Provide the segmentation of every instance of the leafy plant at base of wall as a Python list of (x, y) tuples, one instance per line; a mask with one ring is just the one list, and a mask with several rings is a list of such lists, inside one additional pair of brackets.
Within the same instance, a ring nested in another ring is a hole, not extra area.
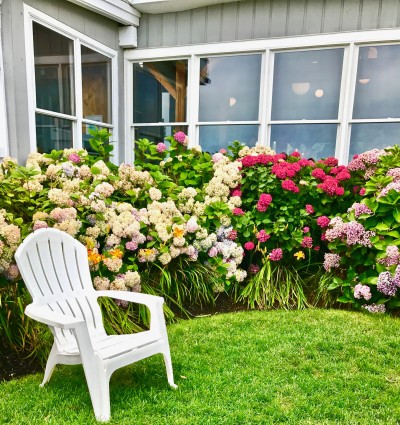
[[(340, 256), (340, 266), (331, 270), (331, 283), (327, 288), (331, 290), (340, 290), (338, 301), (351, 304), (358, 308), (384, 304), (387, 309), (400, 307), (400, 298), (395, 284), (393, 295), (383, 293), (377, 286), (380, 276), (389, 272), (393, 279), (400, 260), (400, 256), (393, 255), (391, 260), (387, 250), (400, 248), (400, 185), (399, 181), (400, 171), (400, 151), (399, 146), (385, 149), (385, 154), (380, 156), (378, 160), (361, 171), (370, 177), (364, 184), (365, 195), (358, 207), (354, 206), (342, 217), (345, 225), (361, 225), (365, 232), (370, 232), (370, 244), (366, 246), (359, 242), (348, 244), (345, 236), (335, 238), (329, 244), (330, 253)], [(354, 293), (356, 285), (362, 285), (369, 288), (370, 298), (356, 297)], [(356, 214), (356, 208), (368, 208), (370, 212)]]

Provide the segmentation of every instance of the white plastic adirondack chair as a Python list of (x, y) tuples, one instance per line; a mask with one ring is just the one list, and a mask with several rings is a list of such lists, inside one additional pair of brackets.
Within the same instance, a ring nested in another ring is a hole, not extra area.
[[(30, 317), (48, 325), (54, 336), (54, 342), (47, 363), (42, 386), (48, 382), (57, 364), (82, 364), (86, 378), (96, 418), (101, 421), (109, 421), (110, 415), (109, 380), (113, 372), (117, 369), (158, 353), (163, 354), (169, 385), (175, 389), (168, 337), (162, 308), (164, 300), (160, 297), (139, 293), (123, 291), (96, 291), (92, 285), (85, 246), (69, 235), (56, 229), (40, 229), (29, 235), (19, 247), (15, 255), (17, 263), (24, 281), (33, 299), (33, 303), (26, 307), (25, 313)], [(109, 297), (146, 305), (149, 309), (151, 315), (150, 330), (130, 335), (122, 335), (108, 336), (104, 330), (100, 308), (96, 299), (102, 296)]]

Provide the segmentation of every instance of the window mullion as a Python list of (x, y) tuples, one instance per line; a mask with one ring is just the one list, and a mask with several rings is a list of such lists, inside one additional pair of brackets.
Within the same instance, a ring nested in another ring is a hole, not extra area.
[(187, 100), (187, 112), (188, 132), (189, 142), (191, 146), (199, 145), (198, 134), (196, 122), (198, 122), (199, 104), (199, 80), (200, 58), (192, 54), (188, 61), (188, 79)]
[(74, 67), (75, 75), (74, 92), (75, 110), (76, 120), (74, 124), (73, 139), (73, 146), (78, 149), (83, 148), (82, 139), (82, 120), (83, 116), (82, 93), (82, 75), (81, 52), (81, 44), (79, 40), (75, 38), (74, 43)]
[(263, 146), (269, 146), (269, 140), (267, 136), (267, 132), (269, 116), (266, 114), (269, 114), (269, 85), (270, 87), (269, 81), (271, 73), (269, 71), (269, 67), (270, 51), (268, 48), (262, 55), (262, 60), (260, 86), (260, 93), (259, 116), (259, 122), (260, 122), (258, 142)]
[(349, 123), (352, 114), (353, 102), (355, 87), (355, 77), (357, 70), (357, 64), (356, 57), (359, 49), (351, 42), (347, 50), (343, 66), (342, 89), (341, 98), (341, 105), (339, 117), (340, 122), (339, 127), (338, 136), (335, 155), (339, 162), (344, 164), (348, 161), (350, 138), (350, 128)]

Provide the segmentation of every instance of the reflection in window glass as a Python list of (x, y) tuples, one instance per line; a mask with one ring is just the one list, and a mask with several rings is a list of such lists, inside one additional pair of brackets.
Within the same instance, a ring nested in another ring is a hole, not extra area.
[(250, 147), (255, 146), (258, 139), (258, 125), (225, 125), (217, 126), (200, 126), (199, 133), (200, 133), (199, 142), (202, 150), (211, 153), (217, 152), (222, 148), (227, 148), (232, 142), (237, 140), (242, 143)]
[(150, 141), (157, 144), (161, 142), (165, 143), (165, 137), (172, 136), (178, 131), (182, 131), (187, 135), (187, 126), (160, 126), (154, 127), (150, 126), (148, 127), (135, 127), (135, 140), (143, 139), (146, 138)]
[(34, 22), (33, 27), (34, 52), (35, 68), (36, 102), (36, 107), (52, 111), (72, 115), (75, 113), (73, 94), (74, 90), (73, 83), (74, 79), (73, 46), (73, 41), (41, 25)]
[[(93, 138), (93, 136), (91, 135), (89, 130), (103, 130), (104, 128), (105, 127), (98, 126), (91, 124), (82, 124), (82, 144), (83, 148), (87, 150), (90, 153), (95, 153), (95, 152), (90, 145), (90, 144), (89, 140)], [(111, 133), (112, 133), (112, 129), (106, 129)]]
[(141, 62), (133, 65), (133, 123), (186, 122), (186, 102), (187, 80), (187, 60), (169, 60), (171, 61), (149, 62)]
[(200, 59), (200, 88), (199, 111), (199, 121), (258, 121), (259, 93), (260, 89), (261, 55), (244, 55), (204, 58)]
[(37, 148), (39, 153), (51, 152), (52, 149), (61, 150), (67, 148), (71, 148), (73, 144), (72, 135), (72, 123), (71, 121), (55, 117), (48, 116), (41, 114), (36, 114), (36, 128)]
[(81, 46), (82, 76), (82, 89), (83, 117), (91, 120), (108, 123), (111, 122), (111, 58), (105, 56), (85, 46)]
[(349, 160), (351, 160), (354, 154), (358, 154), (376, 148), (381, 149), (398, 143), (400, 134), (400, 123), (365, 123), (361, 124), (352, 124), (351, 129)]
[(287, 120), (312, 119), (316, 120), (329, 119), (337, 119), (339, 103), (343, 58), (344, 49), (326, 49), (294, 52), (276, 53), (274, 61), (274, 73), (272, 107), (272, 120)]
[(271, 132), (271, 148), (278, 153), (283, 152), (289, 154), (296, 150), (304, 157), (318, 159), (334, 156), (337, 132), (337, 124), (283, 124), (281, 125), (272, 125)]
[(391, 45), (389, 46), (363, 47), (359, 48), (359, 56), (353, 114), (353, 118), (367, 119), (380, 118), (400, 118), (400, 81), (399, 77), (400, 63), (400, 45)]

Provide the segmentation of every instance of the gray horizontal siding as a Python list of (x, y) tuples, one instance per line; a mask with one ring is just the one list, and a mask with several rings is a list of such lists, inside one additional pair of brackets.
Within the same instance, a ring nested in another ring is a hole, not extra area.
[(155, 15), (143, 14), (141, 18), (138, 34), (138, 44), (140, 48), (184, 45), (277, 37), (375, 29), (382, 28), (392, 28), (400, 26), (400, 0), (246, 0), (237, 2), (220, 4), (181, 12)]

